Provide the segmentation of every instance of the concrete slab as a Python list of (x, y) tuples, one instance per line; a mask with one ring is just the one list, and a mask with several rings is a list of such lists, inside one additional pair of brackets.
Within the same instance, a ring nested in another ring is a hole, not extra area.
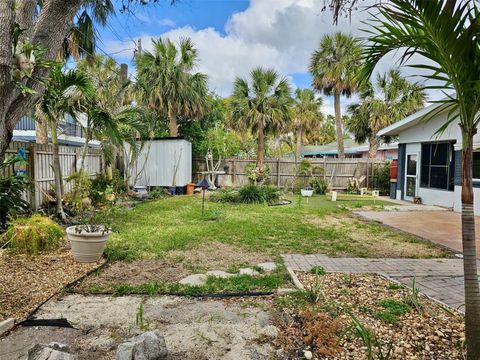
[[(400, 211), (396, 212), (382, 211), (357, 211), (355, 213), (369, 220), (379, 221), (388, 226), (407, 232), (438, 244), (459, 253), (462, 253), (461, 228), (461, 218), (460, 214), (452, 211)], [(476, 217), (477, 255), (480, 259), (480, 219)]]

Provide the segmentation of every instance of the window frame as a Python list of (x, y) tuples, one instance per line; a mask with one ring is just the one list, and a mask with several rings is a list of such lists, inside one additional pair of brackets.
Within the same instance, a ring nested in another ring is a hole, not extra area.
[[(420, 153), (420, 161), (419, 188), (432, 190), (454, 192), (455, 190), (455, 151), (454, 147), (455, 141), (443, 140), (444, 141), (421, 142)], [(431, 171), (432, 167), (437, 168), (447, 168), (447, 188), (432, 187), (431, 184)], [(444, 165), (432, 165), (432, 154), (434, 146), (441, 144), (447, 144), (447, 160), (452, 159)], [(424, 165), (423, 166), (424, 157), (423, 159), (424, 153), (423, 148), (427, 144), (429, 147), (428, 180), (428, 186), (423, 185), (422, 180), (423, 171)], [(452, 189), (449, 188), (450, 180), (454, 183)], [(450, 165), (453, 161), (453, 167)]]

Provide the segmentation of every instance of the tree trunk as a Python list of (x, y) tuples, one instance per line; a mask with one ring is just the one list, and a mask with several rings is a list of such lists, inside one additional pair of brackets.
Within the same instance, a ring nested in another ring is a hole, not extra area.
[[(12, 137), (14, 128), (22, 116), (29, 112), (42, 96), (45, 82), (37, 80), (48, 77), (49, 71), (46, 67), (35, 66), (31, 78), (24, 77), (21, 81), (23, 85), (33, 90), (30, 94), (24, 94), (11, 77), (11, 70), (13, 61), (12, 46), (13, 41), (12, 37), (14, 21), (16, 21), (27, 31), (22, 35), (28, 35), (32, 44), (39, 45), (45, 49), (42, 60), (55, 60), (62, 47), (64, 38), (71, 26), (73, 17), (85, 0), (54, 0), (46, 1), (38, 17), (34, 15), (35, 7), (30, 5), (37, 2), (23, 1), (19, 4), (12, 0), (1, 0), (0, 5), (0, 129), (0, 159), (3, 159)], [(14, 18), (16, 13), (18, 19)]]
[(463, 250), (465, 305), (465, 326), (467, 353), (467, 360), (475, 360), (480, 359), (480, 295), (477, 269), (476, 248), (475, 223), (474, 210), (474, 198), (472, 180), (473, 137), (474, 131), (463, 135), (462, 166), (462, 191), (461, 195), (462, 203), (462, 240)]
[(296, 150), (295, 155), (295, 162), (296, 162), (300, 159), (301, 155), (302, 139), (303, 134), (303, 130), (302, 125), (299, 125), (297, 128)]
[(264, 131), (263, 124), (259, 124), (258, 128), (257, 147), (257, 152), (256, 167), (259, 172), (263, 172), (264, 168), (265, 143), (265, 136)]
[(88, 146), (90, 137), (89, 131), (87, 126), (87, 128), (85, 132), (85, 135), (84, 146), (83, 146), (81, 158), (80, 167), (79, 171), (83, 171), (88, 150)]
[(378, 138), (374, 135), (376, 134), (372, 134), (369, 139), (369, 149), (368, 158), (373, 159), (375, 159), (376, 158), (379, 144)]
[(55, 189), (55, 194), (56, 198), (57, 210), (58, 215), (62, 221), (66, 221), (66, 217), (63, 208), (63, 204), (62, 200), (63, 192), (62, 176), (60, 163), (59, 148), (58, 140), (57, 135), (56, 125), (53, 121), (51, 124), (51, 130), (53, 150), (53, 166)]
[(47, 124), (42, 120), (38, 118), (36, 120), (36, 143), (39, 144), (47, 144), (48, 142), (48, 135)]
[(178, 136), (178, 132), (177, 119), (176, 114), (174, 110), (170, 108), (168, 112), (169, 124), (169, 128), (170, 136), (172, 137), (176, 137)]
[(338, 158), (345, 158), (344, 148), (343, 133), (343, 129), (341, 113), (340, 104), (340, 93), (336, 92), (334, 94), (334, 108), (335, 112), (336, 128), (337, 150), (338, 148)]

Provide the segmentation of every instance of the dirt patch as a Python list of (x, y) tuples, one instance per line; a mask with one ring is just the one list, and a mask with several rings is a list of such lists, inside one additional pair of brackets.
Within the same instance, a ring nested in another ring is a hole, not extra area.
[[(389, 228), (374, 222), (363, 221), (347, 215), (337, 215), (333, 216), (317, 217), (309, 216), (304, 220), (309, 224), (315, 225), (320, 228), (332, 228), (337, 230), (347, 240), (348, 245), (353, 245), (356, 249), (356, 253), (365, 257), (396, 258), (439, 258), (452, 256), (452, 253), (441, 247), (412, 235), (394, 231)], [(352, 255), (347, 252), (340, 251), (334, 256), (347, 256)]]
[(54, 253), (31, 256), (11, 253), (5, 250), (0, 250), (0, 321), (4, 319), (12, 317), (19, 320), (23, 319), (40, 304), (59, 291), (66, 285), (74, 281), (96, 267), (100, 266), (104, 259), (96, 263), (82, 264), (74, 261), (70, 250), (64, 249)]
[[(327, 359), (367, 359), (367, 349), (353, 326), (354, 316), (373, 339), (377, 339), (381, 347), (373, 345), (372, 350), (378, 358), (380, 350), (385, 355), (391, 347), (389, 359), (463, 359), (462, 345), (465, 337), (462, 316), (445, 309), (435, 302), (419, 294), (418, 297), (412, 298), (412, 290), (401, 287), (377, 275), (352, 275), (333, 273), (318, 277), (308, 273), (296, 273), (310, 295), (309, 300), (304, 306), (288, 306), (282, 309), (284, 319), (281, 334), (285, 335), (278, 340), (286, 354), (298, 353), (298, 349), (312, 351), (322, 358), (326, 355), (326, 350), (334, 350), (333, 354), (328, 354)], [(327, 334), (326, 327), (318, 328), (308, 323), (309, 318), (304, 313), (323, 314), (324, 322), (336, 325), (340, 324), (340, 328), (334, 327)], [(330, 346), (324, 349), (323, 344), (333, 343), (341, 345), (336, 348)]]
[[(36, 338), (41, 337), (43, 342), (58, 341), (67, 343), (75, 354), (79, 355), (79, 359), (113, 359), (118, 344), (135, 335), (149, 330), (158, 329), (165, 338), (169, 354), (168, 359), (271, 359), (273, 354), (270, 339), (275, 336), (278, 330), (272, 326), (269, 312), (259, 305), (253, 305), (247, 301), (195, 300), (171, 296), (154, 297), (131, 296), (119, 297), (69, 295), (62, 298), (54, 299), (45, 304), (37, 314), (38, 318), (47, 319), (65, 317), (76, 327), (74, 335), (70, 330), (58, 330), (40, 327), (36, 329)], [(5, 338), (0, 339), (0, 360), (5, 353), (9, 352), (9, 359), (16, 359), (24, 355), (31, 343), (36, 340), (31, 338), (29, 328), (20, 328)], [(137, 322), (137, 315), (142, 304), (142, 322)], [(267, 306), (272, 301), (268, 299), (256, 300)], [(22, 344), (23, 349), (17, 344)]]
[(87, 291), (97, 288), (100, 291), (111, 290), (112, 287), (119, 284), (139, 285), (150, 282), (176, 282), (191, 273), (180, 263), (176, 263), (172, 261), (152, 260), (137, 260), (132, 262), (117, 262), (110, 264), (99, 272), (90, 276), (77, 287), (78, 292)]
[(222, 270), (226, 270), (230, 267), (245, 264), (254, 265), (263, 262), (272, 261), (271, 257), (265, 254), (249, 251), (243, 248), (237, 246), (216, 242), (203, 244), (195, 248), (186, 250), (178, 250), (170, 251), (166, 257), (183, 263), (185, 267), (189, 268), (195, 271), (206, 271), (214, 269)]

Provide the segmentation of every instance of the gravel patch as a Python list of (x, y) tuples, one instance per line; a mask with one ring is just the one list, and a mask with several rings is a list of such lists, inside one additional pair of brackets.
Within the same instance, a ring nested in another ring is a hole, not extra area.
[[(331, 273), (318, 277), (312, 274), (299, 272), (297, 276), (307, 290), (308, 300), (299, 301), (292, 298), (292, 303), (282, 306), (280, 314), (281, 332), (284, 336), (277, 344), (280, 348), (280, 358), (288, 358), (293, 354), (297, 356), (305, 351), (311, 351), (319, 359), (367, 359), (367, 348), (358, 336), (352, 325), (352, 318), (349, 313), (353, 314), (366, 330), (377, 337), (384, 355), (391, 349), (390, 359), (406, 360), (423, 359), (463, 359), (462, 345), (465, 338), (463, 320), (463, 316), (446, 309), (437, 303), (419, 294), (412, 303), (412, 290), (400, 286), (377, 275)], [(378, 347), (374, 346), (373, 350), (378, 353)], [(415, 304), (421, 305), (418, 310)]]

